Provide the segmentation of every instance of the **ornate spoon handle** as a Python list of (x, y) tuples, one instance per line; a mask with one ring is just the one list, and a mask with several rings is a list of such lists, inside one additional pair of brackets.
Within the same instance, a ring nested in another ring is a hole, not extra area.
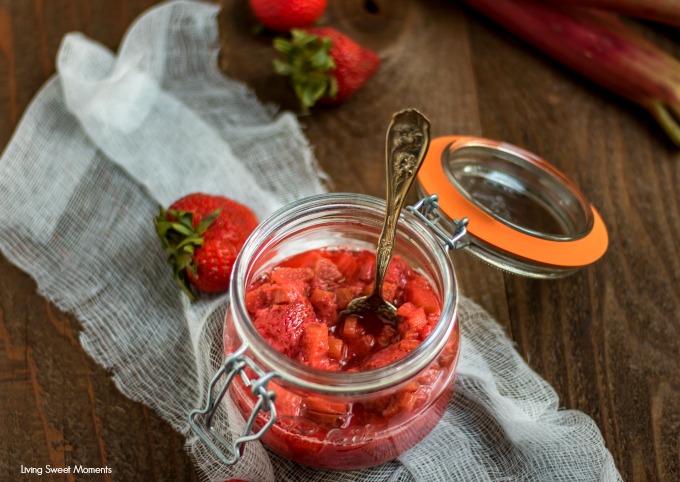
[(421, 113), (414, 109), (408, 109), (394, 114), (386, 135), (386, 159), (387, 175), (386, 216), (376, 252), (376, 280), (372, 296), (381, 296), (383, 282), (391, 259), (399, 215), (403, 207), (407, 193), (413, 182), (428, 149), (430, 141), (430, 123)]

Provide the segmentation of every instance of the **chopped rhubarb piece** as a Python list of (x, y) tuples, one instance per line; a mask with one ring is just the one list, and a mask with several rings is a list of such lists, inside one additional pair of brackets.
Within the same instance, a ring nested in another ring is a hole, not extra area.
[(302, 400), (300, 396), (294, 394), (288, 390), (284, 389), (278, 385), (271, 382), (266, 389), (273, 390), (276, 394), (276, 403), (277, 415), (281, 417), (296, 417), (301, 414)]
[(362, 351), (362, 352), (369, 353), (375, 344), (375, 337), (370, 334), (364, 334), (360, 339), (358, 345)]
[(318, 425), (328, 429), (337, 428), (342, 428), (348, 426), (352, 418), (351, 410), (348, 414), (347, 412), (338, 414), (334, 413), (320, 412), (313, 410), (308, 410), (305, 414), (305, 418)]
[(400, 329), (405, 332), (416, 332), (424, 328), (428, 323), (428, 322), (424, 309), (413, 304), (414, 303), (406, 302), (398, 308), (397, 313), (401, 318), (399, 325)]
[(399, 399), (399, 403), (402, 409), (410, 411), (414, 409), (418, 398), (416, 394), (412, 392), (401, 392)]
[(358, 318), (354, 316), (350, 316), (345, 319), (342, 328), (342, 334), (343, 338), (355, 338), (360, 337), (364, 330), (360, 327)]
[(421, 386), (421, 385), (418, 381), (414, 380), (412, 380), (404, 386), (402, 390), (405, 391), (410, 392), (414, 392), (418, 390)]
[(416, 339), (409, 339), (405, 340), (402, 340), (399, 344), (400, 349), (406, 352), (410, 352), (416, 349), (420, 344), (420, 340)]
[(350, 404), (330, 400), (319, 396), (309, 396), (305, 398), (305, 403), (307, 410), (312, 410), (318, 412), (322, 412), (332, 414), (346, 414), (350, 409)]
[(351, 419), (351, 404), (332, 401), (322, 397), (314, 396), (308, 396), (305, 400), (306, 412), (305, 414), (307, 418), (316, 423), (325, 427), (342, 427), (347, 425)]
[(328, 342), (328, 356), (337, 360), (343, 359), (344, 343), (341, 339), (333, 337), (329, 337)]
[(319, 367), (327, 362), (328, 344), (328, 327), (322, 323), (311, 323), (304, 326), (303, 333), (300, 345), (300, 357), (303, 362), (312, 367)]
[(359, 280), (366, 282), (371, 282), (375, 277), (375, 259), (368, 259), (361, 264), (359, 270), (358, 276)]
[(289, 303), (294, 301), (296, 297), (295, 294), (281, 286), (272, 287), (270, 294), (272, 303), (275, 304)]
[(391, 364), (404, 357), (408, 352), (401, 349), (399, 341), (399, 343), (391, 345), (374, 353), (361, 367), (362, 370), (367, 370), (376, 369)]
[(419, 331), (423, 329), (428, 324), (424, 309), (422, 308), (417, 308), (412, 315), (407, 318), (408, 323), (411, 330), (415, 331)]
[(437, 313), (440, 311), (439, 302), (432, 288), (425, 278), (419, 275), (415, 275), (413, 279), (408, 282), (404, 290), (405, 300), (414, 304), (415, 305), (422, 307), (426, 314)]
[(346, 308), (350, 301), (351, 301), (359, 295), (351, 289), (347, 287), (343, 287), (335, 290), (337, 306), (337, 310), (342, 310)]

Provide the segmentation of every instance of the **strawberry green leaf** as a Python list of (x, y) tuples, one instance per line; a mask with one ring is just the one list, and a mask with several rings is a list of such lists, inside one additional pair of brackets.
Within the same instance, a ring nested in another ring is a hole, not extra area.
[(220, 208), (206, 216), (201, 220), (196, 229), (196, 232), (200, 234), (204, 233), (209, 226), (218, 218), (220, 214), (222, 209)]
[(337, 83), (331, 72), (336, 66), (334, 59), (330, 54), (332, 43), (330, 39), (307, 33), (303, 30), (293, 29), (290, 40), (279, 38), (275, 39), (273, 43), (275, 49), (282, 54), (285, 58), (273, 60), (273, 69), (277, 74), (289, 76), (295, 93), (299, 100), (302, 108), (306, 110), (312, 106), (320, 99), (327, 96), (332, 98), (337, 92)]
[(218, 217), (222, 210), (217, 210), (203, 218), (194, 230), (193, 223), (193, 216), (191, 212), (170, 210), (166, 212), (161, 208), (159, 214), (155, 219), (155, 228), (164, 249), (168, 255), (168, 261), (173, 267), (174, 276), (177, 283), (192, 301), (197, 299), (191, 288), (187, 275), (189, 273), (195, 276), (197, 268), (193, 258), (197, 248), (203, 245), (204, 240), (203, 235), (210, 226)]

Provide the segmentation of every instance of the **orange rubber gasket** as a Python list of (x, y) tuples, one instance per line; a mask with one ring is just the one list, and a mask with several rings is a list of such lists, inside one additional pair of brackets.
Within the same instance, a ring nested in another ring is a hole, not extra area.
[[(516, 230), (496, 219), (476, 206), (461, 193), (453, 187), (443, 167), (442, 156), (447, 148), (463, 147), (469, 144), (480, 143), (488, 147), (500, 147), (513, 148), (525, 152), (508, 144), (481, 138), (458, 136), (447, 136), (433, 139), (418, 175), (419, 182), (426, 195), (438, 194), (440, 210), (451, 219), (469, 218), (468, 232), (473, 236), (512, 255), (543, 264), (564, 267), (582, 267), (593, 263), (605, 253), (608, 243), (608, 235), (603, 220), (592, 205), (593, 223), (591, 231), (579, 239), (562, 241), (539, 238)], [(544, 160), (537, 158), (559, 177), (566, 179), (564, 175)]]

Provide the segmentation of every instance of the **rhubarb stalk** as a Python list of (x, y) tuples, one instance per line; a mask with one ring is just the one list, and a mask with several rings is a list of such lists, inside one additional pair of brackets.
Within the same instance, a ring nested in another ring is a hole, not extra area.
[(613, 15), (599, 11), (577, 8), (569, 8), (527, 0), (464, 0), (471, 6), (557, 60), (605, 87), (637, 103), (650, 112), (674, 142), (680, 147), (680, 62), (632, 30)]
[(680, 0), (551, 0), (554, 4), (559, 4), (563, 6), (575, 6), (600, 9), (621, 14), (627, 16), (643, 19), (680, 27)]

